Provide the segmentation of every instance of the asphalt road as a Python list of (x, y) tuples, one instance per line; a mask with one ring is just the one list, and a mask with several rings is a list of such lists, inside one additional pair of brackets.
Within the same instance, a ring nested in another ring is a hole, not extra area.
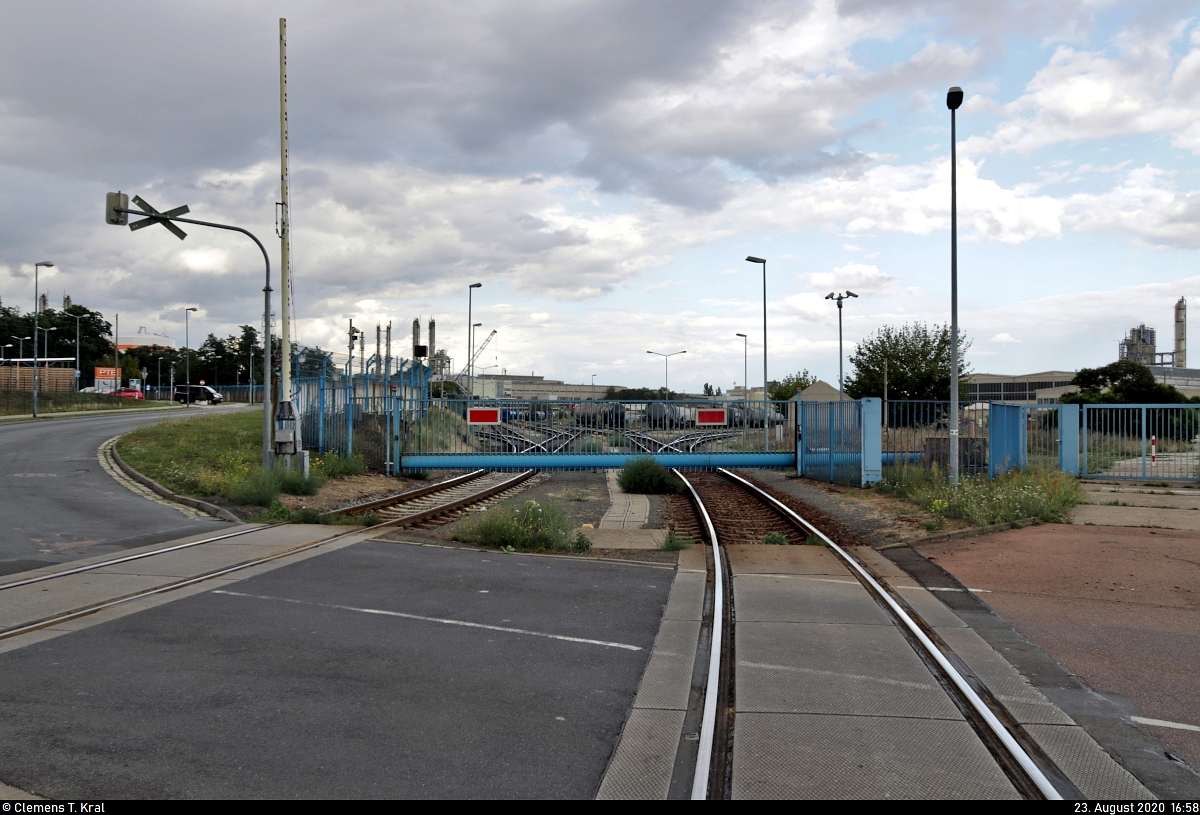
[[(143, 499), (116, 483), (101, 467), (97, 458), (97, 446), (110, 438), (143, 425), (183, 416), (183, 411), (132, 411), (128, 413), (0, 424), (0, 574), (14, 573), (47, 565), (176, 538), (212, 529), (227, 528), (230, 524), (214, 519), (191, 520), (173, 508)], [(192, 411), (237, 409), (202, 407)]]
[(638, 687), (673, 580), (673, 569), (607, 562), (368, 542), (300, 562), (224, 587), (6, 653), (0, 659), (0, 781), (51, 798), (593, 798)]

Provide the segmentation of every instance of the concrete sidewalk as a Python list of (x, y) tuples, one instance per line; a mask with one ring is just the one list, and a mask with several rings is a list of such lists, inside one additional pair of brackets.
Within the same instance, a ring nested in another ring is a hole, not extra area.
[(1072, 513), (1072, 523), (1084, 525), (1134, 527), (1148, 527), (1200, 531), (1200, 490), (1154, 488), (1133, 484), (1117, 484), (1085, 482), (1081, 485), (1090, 502), (1076, 507)]

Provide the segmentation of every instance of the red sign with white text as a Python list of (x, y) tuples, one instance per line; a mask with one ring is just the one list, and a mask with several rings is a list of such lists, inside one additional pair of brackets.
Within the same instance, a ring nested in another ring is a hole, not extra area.
[(697, 413), (696, 426), (724, 426), (727, 424), (726, 409), (698, 409)]
[(501, 424), (500, 414), (500, 410), (496, 408), (468, 408), (468, 424), (475, 425)]

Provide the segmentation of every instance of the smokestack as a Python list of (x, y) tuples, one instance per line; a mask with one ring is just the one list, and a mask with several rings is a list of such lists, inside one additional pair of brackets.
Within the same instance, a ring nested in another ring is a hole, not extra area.
[(418, 358), (418, 346), (421, 344), (420, 341), (421, 330), (419, 318), (414, 318), (412, 325), (412, 352), (411, 356), (414, 361)]
[(432, 362), (435, 357), (435, 320), (430, 317), (428, 325), (428, 359)]
[(1175, 305), (1175, 342), (1173, 360), (1174, 367), (1181, 368), (1186, 368), (1186, 301), (1182, 296)]

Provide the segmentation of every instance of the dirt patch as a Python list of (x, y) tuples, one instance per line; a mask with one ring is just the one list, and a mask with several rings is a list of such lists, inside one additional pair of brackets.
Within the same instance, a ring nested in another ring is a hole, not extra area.
[(329, 511), (349, 504), (382, 498), (431, 484), (452, 476), (448, 475), (425, 481), (401, 477), (393, 477), (372, 473), (363, 474), (328, 480), (314, 496), (280, 495), (280, 502), (289, 510), (314, 509), (321, 511)]

